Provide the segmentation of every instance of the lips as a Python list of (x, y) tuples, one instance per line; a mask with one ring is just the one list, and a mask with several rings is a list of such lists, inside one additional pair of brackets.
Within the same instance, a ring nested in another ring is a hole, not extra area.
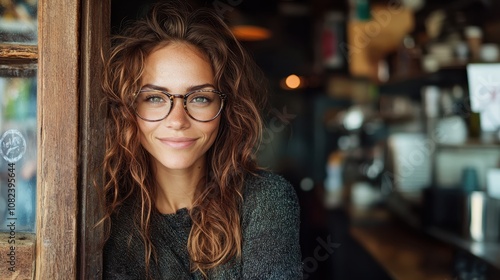
[(178, 137), (168, 137), (166, 138), (159, 138), (160, 141), (164, 144), (171, 147), (176, 149), (180, 149), (187, 148), (191, 146), (195, 143), (197, 139), (196, 138)]

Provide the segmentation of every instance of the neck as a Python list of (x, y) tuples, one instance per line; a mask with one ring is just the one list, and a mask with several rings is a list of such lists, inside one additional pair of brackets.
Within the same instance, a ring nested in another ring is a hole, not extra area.
[(173, 213), (180, 209), (184, 208), (191, 209), (193, 202), (195, 193), (200, 181), (205, 175), (205, 161), (195, 164), (192, 168), (185, 170), (173, 170), (164, 168), (161, 164), (157, 164), (156, 171), (156, 180), (158, 184), (158, 189), (156, 197), (156, 207), (160, 213), (166, 214)]

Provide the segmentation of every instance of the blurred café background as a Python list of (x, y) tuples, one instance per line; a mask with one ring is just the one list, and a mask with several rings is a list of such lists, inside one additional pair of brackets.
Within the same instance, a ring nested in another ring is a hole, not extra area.
[[(235, 35), (252, 55), (268, 79), (270, 106), (264, 110), (266, 124), (259, 152), (259, 163), (283, 176), (295, 186), (301, 207), (301, 245), (305, 279), (500, 279), (500, 0), (189, 0), (190, 5), (212, 7), (231, 26)], [(3, 132), (14, 128), (27, 136), (25, 146), (34, 146), (36, 142), (36, 66), (29, 65), (21, 71), (0, 70), (0, 127)], [(1, 43), (20, 42), (36, 44), (36, 0), (0, 1), (0, 39)], [(18, 164), (19, 172), (23, 174), (18, 183), (20, 195), (17, 206), (19, 231), (35, 232), (36, 148), (32, 147)], [(142, 16), (154, 0), (111, 0), (111, 32), (117, 33), (126, 21)], [(0, 188), (0, 231), (7, 231), (7, 188)], [(1, 170), (8, 170), (7, 161), (0, 161)], [(5, 183), (7, 175), (4, 171), (0, 176)]]
[[(500, 63), (499, 59), (500, 29), (500, 0), (341, 0), (235, 0), (231, 1), (191, 1), (192, 5), (213, 7), (231, 26), (235, 34), (249, 51), (268, 78), (271, 104), (265, 111), (267, 120), (259, 155), (260, 164), (281, 174), (295, 186), (301, 204), (302, 214), (301, 240), (305, 279), (500, 279), (500, 108)], [(133, 1), (114, 1), (112, 26), (118, 31), (124, 18), (131, 18), (134, 11), (142, 12)]]

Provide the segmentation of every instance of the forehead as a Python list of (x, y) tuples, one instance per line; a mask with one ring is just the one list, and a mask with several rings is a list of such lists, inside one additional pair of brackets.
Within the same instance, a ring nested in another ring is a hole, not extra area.
[(144, 71), (141, 80), (141, 85), (150, 84), (165, 88), (172, 90), (180, 90), (200, 84), (213, 84), (214, 76), (211, 64), (207, 56), (196, 47), (190, 44), (181, 42), (173, 42), (166, 45), (160, 46), (151, 52), (146, 58), (144, 65)]

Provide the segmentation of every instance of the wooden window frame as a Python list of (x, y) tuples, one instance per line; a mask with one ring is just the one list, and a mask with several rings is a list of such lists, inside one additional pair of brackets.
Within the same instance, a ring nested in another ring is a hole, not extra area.
[(93, 227), (99, 216), (97, 195), (93, 185), (93, 174), (98, 168), (103, 152), (103, 111), (99, 104), (102, 95), (100, 86), (102, 77), (101, 50), (107, 50), (110, 28), (110, 0), (39, 0), (38, 7), (38, 105), (37, 117), (38, 123), (37, 221), (36, 234), (36, 260), (35, 279), (101, 279), (102, 255), (100, 251), (100, 243), (102, 232)]

